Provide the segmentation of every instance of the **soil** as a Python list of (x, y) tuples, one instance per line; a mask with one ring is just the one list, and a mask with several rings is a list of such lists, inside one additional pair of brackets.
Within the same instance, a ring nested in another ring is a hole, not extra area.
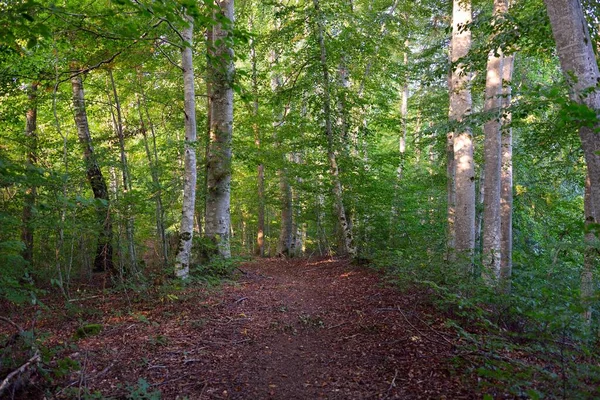
[[(289, 259), (259, 259), (242, 266), (237, 279), (216, 289), (189, 287), (177, 292), (157, 290), (152, 298), (120, 294), (104, 295), (80, 292), (82, 296), (69, 302), (71, 309), (51, 304), (51, 314), (36, 322), (38, 331), (50, 333), (45, 343), (48, 347), (65, 346), (56, 357), (67, 357), (78, 362), (81, 368), (56, 381), (53, 391), (55, 398), (76, 398), (86, 391), (114, 398), (128, 398), (139, 379), (143, 378), (149, 386), (139, 392), (159, 391), (162, 399), (464, 399), (482, 397), (477, 392), (477, 382), (471, 373), (462, 370), (454, 354), (459, 339), (455, 332), (444, 326), (444, 318), (424, 300), (424, 295), (416, 291), (401, 291), (386, 282), (382, 275), (363, 267), (353, 266), (346, 259)], [(33, 377), (29, 390), (16, 393), (15, 398), (41, 398), (45, 387)], [(74, 335), (81, 326), (93, 323), (102, 324), (101, 332), (76, 340)], [(13, 319), (27, 326), (28, 315), (11, 315)], [(5, 333), (9, 327), (0, 326)], [(76, 346), (65, 345), (74, 341)]]

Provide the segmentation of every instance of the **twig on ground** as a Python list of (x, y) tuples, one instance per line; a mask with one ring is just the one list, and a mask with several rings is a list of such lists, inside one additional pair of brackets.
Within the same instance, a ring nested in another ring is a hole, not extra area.
[(450, 345), (452, 347), (456, 346), (455, 345), (455, 344), (451, 342), (446, 338), (444, 336), (440, 336), (445, 340), (445, 342), (441, 342), (437, 340), (431, 338), (426, 335), (413, 324), (410, 321), (398, 306), (398, 310), (401, 314), (406, 322), (418, 333), (423, 337), (429, 341), (440, 344), (446, 345)]
[(0, 385), (0, 396), (10, 385), (11, 380), (15, 377), (24, 373), (30, 368), (32, 364), (40, 362), (40, 354), (36, 352), (36, 354), (32, 357), (24, 364), (20, 367), (7, 375)]
[(8, 324), (14, 327), (18, 332), (20, 334), (25, 331), (24, 330), (24, 329), (10, 319), (4, 317), (0, 317), (0, 321), (6, 322)]
[(387, 391), (386, 396), (383, 398), (386, 399), (389, 397), (391, 389), (396, 386), (395, 382), (398, 374), (398, 370), (396, 368), (394, 376)]
[(96, 298), (103, 297), (103, 295), (96, 295), (94, 296), (85, 297), (79, 298), (74, 298), (67, 301), (71, 302), (74, 302), (83, 301)]
[(248, 299), (248, 297), (243, 297), (235, 301), (236, 305), (237, 304), (243, 301)]
[(344, 322), (343, 322), (339, 324), (332, 326), (328, 327), (327, 329), (329, 330), (334, 329), (338, 327), (342, 326), (346, 324), (348, 324), (348, 322), (346, 321)]

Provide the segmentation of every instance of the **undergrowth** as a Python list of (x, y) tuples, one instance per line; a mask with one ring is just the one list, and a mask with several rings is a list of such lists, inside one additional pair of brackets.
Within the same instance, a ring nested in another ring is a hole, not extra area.
[(584, 310), (579, 300), (578, 275), (575, 268), (554, 268), (551, 274), (539, 264), (515, 264), (510, 294), (503, 293), (487, 285), (480, 276), (480, 269), (477, 265), (474, 272), (466, 273), (462, 267), (445, 262), (434, 262), (435, 257), (399, 252), (387, 252), (375, 258), (374, 265), (388, 273), (391, 280), (403, 289), (416, 288), (428, 294), (428, 300), (447, 317), (447, 326), (455, 330), (460, 338), (453, 362), (457, 369), (466, 369), (476, 375), (485, 398), (513, 397), (539, 399), (543, 398), (582, 399), (600, 398), (600, 357), (598, 351), (598, 315), (594, 312), (595, 322), (588, 324), (582, 316)]

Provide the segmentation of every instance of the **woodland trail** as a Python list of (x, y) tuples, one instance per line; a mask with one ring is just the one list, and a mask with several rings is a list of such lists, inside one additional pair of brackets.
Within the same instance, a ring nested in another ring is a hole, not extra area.
[(126, 316), (115, 315), (115, 307), (96, 317), (105, 327), (99, 335), (80, 339), (77, 352), (68, 355), (82, 363), (83, 369), (70, 378), (90, 391), (101, 391), (104, 395), (125, 398), (127, 387), (143, 377), (150, 385), (147, 391), (160, 390), (163, 399), (372, 399), (476, 398), (475, 383), (470, 377), (452, 369), (453, 341), (452, 333), (442, 326), (443, 320), (422, 302), (417, 294), (403, 293), (382, 283), (381, 276), (364, 268), (349, 265), (347, 261), (331, 259), (305, 260), (265, 259), (246, 264), (238, 282), (226, 285), (217, 291), (183, 293), (179, 299), (140, 305), (136, 311)]

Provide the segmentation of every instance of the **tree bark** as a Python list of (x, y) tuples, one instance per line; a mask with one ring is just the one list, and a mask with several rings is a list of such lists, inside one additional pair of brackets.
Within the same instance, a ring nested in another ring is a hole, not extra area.
[(175, 275), (183, 280), (189, 276), (189, 267), (193, 240), (197, 173), (196, 168), (196, 124), (195, 101), (194, 71), (192, 54), (193, 46), (193, 19), (188, 18), (189, 26), (182, 30), (182, 35), (185, 42), (182, 51), (182, 64), (184, 84), (185, 141), (184, 180), (182, 213), (179, 236), (179, 241), (175, 263)]
[[(489, 284), (495, 283), (500, 279), (501, 237), (500, 201), (501, 197), (501, 129), (502, 83), (503, 59), (500, 49), (492, 49), (488, 55), (486, 81), (484, 111), (489, 114), (489, 119), (484, 126), (485, 141), (484, 146), (484, 200), (483, 223), (482, 254), (483, 276)], [(494, 17), (497, 18), (506, 13), (508, 5), (506, 0), (494, 0)]]
[(511, 85), (514, 62), (514, 55), (506, 56), (503, 62), (503, 101), (502, 132), (501, 189), (501, 223), (500, 278), (500, 287), (505, 292), (510, 292), (510, 281), (512, 273), (512, 224), (513, 202), (513, 176), (512, 153), (512, 114), (507, 110), (511, 104)]
[(327, 65), (327, 54), (324, 39), (324, 30), (320, 11), (319, 0), (313, 0), (314, 7), (317, 15), (317, 37), (320, 49), (320, 58), (323, 81), (323, 109), (325, 121), (325, 128), (327, 139), (327, 154), (330, 167), (330, 172), (333, 183), (334, 202), (338, 219), (338, 224), (343, 237), (343, 244), (342, 255), (348, 255), (355, 258), (356, 253), (356, 249), (354, 245), (353, 234), (346, 218), (346, 214), (343, 202), (343, 190), (339, 175), (339, 170), (336, 157), (335, 148), (334, 136), (332, 124), (329, 73)]
[[(94, 272), (102, 272), (107, 271), (114, 272), (112, 240), (112, 221), (110, 211), (110, 202), (109, 195), (105, 179), (97, 162), (93, 148), (91, 135), (89, 129), (85, 105), (83, 84), (81, 78), (81, 74), (72, 76), (71, 81), (73, 96), (74, 115), (79, 141), (83, 149), (86, 168), (87, 179), (90, 185), (96, 200), (96, 210), (98, 223), (101, 228), (99, 235), (94, 263)], [(73, 68), (73, 72), (77, 72), (76, 68)]]
[[(153, 141), (153, 152), (151, 152), (148, 142), (146, 125), (142, 111), (142, 107), (139, 96), (137, 99), (137, 103), (140, 121), (140, 127), (143, 137), (145, 151), (150, 168), (155, 202), (156, 223), (157, 233), (161, 243), (161, 255), (163, 268), (166, 268), (168, 261), (168, 244), (165, 231), (164, 210), (162, 203), (162, 190), (160, 182), (158, 167), (158, 157), (156, 147), (156, 137), (153, 125), (147, 106), (144, 92), (142, 88), (141, 95), (144, 101), (147, 123), (150, 129)], [(140, 79), (140, 87), (143, 83)]]
[(453, 24), (451, 49), (451, 59), (454, 66), (452, 73), (452, 80), (450, 96), (450, 120), (459, 127), (458, 132), (454, 132), (453, 139), (455, 201), (456, 205), (454, 219), (455, 242), (454, 247), (458, 256), (468, 261), (473, 257), (475, 231), (475, 184), (472, 133), (470, 127), (464, 125), (465, 119), (471, 112), (472, 102), (469, 84), (472, 74), (465, 70), (465, 66), (460, 59), (468, 55), (471, 45), (471, 31), (463, 26), (471, 21), (471, 0), (453, 0)]
[[(110, 68), (108, 72), (112, 89), (113, 96), (115, 104), (116, 119), (111, 107), (111, 113), (113, 120), (114, 127), (118, 137), (120, 154), (120, 158), (123, 182), (124, 193), (126, 194), (130, 192), (132, 188), (130, 173), (127, 159), (123, 129), (122, 115), (120, 103), (116, 88), (113, 74)], [(134, 219), (131, 207), (128, 203), (126, 209), (126, 229), (127, 243), (130, 261), (129, 266), (134, 273), (137, 272), (137, 260), (135, 244)]]
[[(28, 101), (29, 105), (26, 114), (26, 126), (25, 131), (27, 151), (27, 155), (26, 166), (29, 171), (37, 166), (37, 149), (38, 145), (37, 130), (37, 94), (38, 84), (34, 82), (28, 87)], [(37, 189), (35, 184), (31, 184), (25, 191), (23, 213), (21, 239), (25, 246), (22, 254), (25, 261), (32, 265), (33, 262), (34, 230), (32, 224), (35, 205), (37, 194)]]
[[(580, 0), (545, 0), (546, 8), (550, 21), (563, 73), (569, 85), (571, 100), (594, 110), (596, 114), (600, 113), (600, 92), (597, 87), (600, 80), (600, 74), (594, 51), (594, 44), (591, 39)], [(594, 246), (597, 241), (596, 234), (600, 220), (600, 143), (600, 137), (596, 132), (600, 125), (596, 122), (595, 126), (580, 126), (579, 132), (587, 168), (587, 174), (589, 181), (587, 192), (584, 201), (587, 247), (582, 278), (581, 295), (583, 304), (588, 310), (585, 315), (586, 319), (590, 319), (589, 304), (590, 298), (593, 297), (593, 287), (590, 283), (593, 279), (593, 272), (598, 263), (598, 253)]]
[(234, 0), (218, 0), (221, 15), (226, 18), (212, 28), (212, 42), (209, 46), (212, 53), (209, 59), (208, 71), (211, 94), (211, 117), (210, 140), (207, 158), (206, 236), (215, 243), (218, 253), (221, 257), (229, 258), (231, 254), (229, 237), (230, 233), (231, 147), (233, 120), (233, 91), (232, 86), (234, 74), (233, 51), (231, 44), (233, 32), (234, 14)]
[[(257, 121), (259, 109), (257, 59), (254, 39), (250, 39), (250, 54), (252, 70), (252, 78), (253, 102), (252, 113), (255, 119), (253, 123), (253, 128), (256, 148), (259, 155), (259, 162), (257, 168), (257, 199), (258, 203), (257, 220), (256, 253), (259, 257), (264, 257), (265, 253), (264, 248), (265, 216), (264, 176), (264, 166), (261, 151), (261, 134), (259, 125)], [(250, 22), (250, 30), (253, 30), (253, 21), (251, 17)]]

